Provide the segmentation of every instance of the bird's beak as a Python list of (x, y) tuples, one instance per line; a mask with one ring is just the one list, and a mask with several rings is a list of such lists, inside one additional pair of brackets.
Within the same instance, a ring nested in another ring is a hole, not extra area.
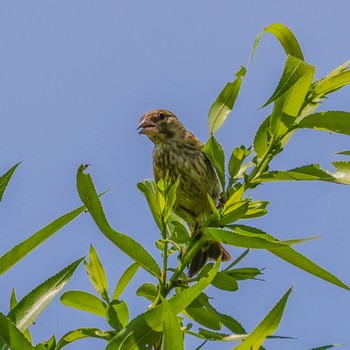
[(139, 135), (140, 134), (148, 135), (154, 133), (156, 130), (156, 124), (150, 120), (146, 119), (143, 120), (142, 119), (139, 125), (138, 124), (137, 130), (142, 129), (139, 131)]

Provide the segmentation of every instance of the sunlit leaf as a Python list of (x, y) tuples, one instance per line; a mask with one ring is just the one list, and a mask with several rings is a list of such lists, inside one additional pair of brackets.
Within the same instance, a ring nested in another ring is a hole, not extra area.
[(152, 214), (157, 225), (160, 230), (162, 230), (161, 212), (160, 211), (157, 202), (156, 193), (157, 195), (157, 186), (153, 180), (145, 180), (137, 184), (138, 189), (145, 195), (147, 201)]
[(33, 350), (33, 347), (28, 341), (22, 333), (15, 325), (11, 320), (1, 313), (0, 314), (0, 350)]
[[(330, 283), (345, 289), (350, 290), (350, 287), (344, 283), (335, 276), (301, 254), (296, 251), (290, 247), (282, 247), (276, 248), (268, 249), (271, 253), (275, 255), (298, 268), (303, 270)], [(250, 233), (255, 235), (259, 234), (263, 236), (269, 237), (271, 239), (275, 238), (271, 235), (266, 233), (258, 229), (252, 227), (241, 225), (232, 225), (232, 230), (233, 228), (236, 232), (245, 233)]]
[(107, 320), (110, 325), (116, 330), (119, 331), (125, 327), (128, 324), (129, 320), (129, 313), (128, 308), (125, 302), (124, 301), (120, 301), (114, 300), (108, 306), (106, 312)]
[(8, 316), (16, 325), (19, 330), (23, 331), (27, 329), (57, 294), (62, 290), (69, 280), (78, 266), (82, 262), (83, 258), (81, 258), (50, 278), (33, 290), (22, 299), (17, 304), (10, 312)]
[(16, 164), (4, 174), (0, 177), (0, 202), (1, 202), (4, 192), (14, 172), (18, 166), (21, 162), (20, 162)]
[(240, 89), (242, 82), (242, 80), (246, 73), (246, 68), (242, 66), (240, 70), (236, 73), (236, 77), (235, 81), (227, 83), (227, 84), (214, 102), (210, 109), (209, 113), (208, 120), (210, 135), (213, 135), (222, 125), (225, 121), (229, 114), (232, 110)]
[[(109, 344), (105, 350), (111, 350), (118, 349), (121, 345), (127, 349), (147, 349), (147, 345), (153, 345), (156, 341), (160, 339), (160, 333), (162, 330), (162, 322), (163, 306), (161, 304), (156, 307), (151, 309), (135, 318), (121, 331), (117, 335)], [(205, 277), (201, 278), (197, 283), (177, 294), (168, 300), (169, 304), (175, 315), (179, 314), (183, 310), (197, 298), (206, 287), (210, 284), (217, 272), (220, 264), (220, 258), (218, 261)]]
[(302, 60), (304, 59), (301, 49), (297, 40), (294, 35), (287, 26), (278, 23), (274, 23), (265, 28), (257, 37), (254, 43), (252, 52), (251, 59), (253, 59), (256, 49), (259, 43), (261, 38), (264, 33), (271, 33), (277, 38), (284, 49), (287, 55), (291, 55)]
[(235, 231), (229, 231), (224, 229), (216, 228), (207, 228), (203, 230), (204, 235), (210, 240), (214, 240), (223, 243), (238, 247), (245, 248), (264, 249), (268, 249), (280, 247), (284, 247), (289, 246), (295, 244), (299, 244), (314, 238), (300, 239), (291, 240), (283, 241), (279, 241), (271, 236), (266, 235), (250, 234), (246, 232), (236, 230), (236, 226), (234, 225), (230, 226)]
[(305, 128), (321, 130), (329, 132), (335, 132), (347, 135), (350, 135), (350, 113), (342, 111), (330, 111), (326, 112), (323, 112), (312, 114), (302, 119), (298, 124), (298, 128)]
[(154, 259), (143, 247), (143, 246), (130, 237), (114, 230), (108, 223), (102, 208), (100, 201), (96, 192), (90, 175), (82, 172), (86, 167), (82, 165), (79, 168), (77, 175), (77, 188), (81, 199), (88, 209), (91, 216), (102, 233), (120, 249), (151, 274), (159, 278), (161, 274), (160, 268)]
[(77, 329), (69, 332), (64, 335), (59, 341), (56, 346), (55, 350), (59, 350), (73, 342), (81, 339), (88, 338), (96, 338), (107, 341), (111, 339), (113, 337), (108, 333), (104, 333), (99, 330), (100, 329), (94, 328), (80, 328), (82, 329)]
[(329, 74), (315, 83), (314, 91), (313, 93), (313, 97), (322, 97), (337, 90), (346, 85), (350, 83), (350, 60), (346, 61), (346, 62), (335, 69)]
[(257, 327), (241, 344), (234, 348), (236, 350), (259, 350), (264, 341), (266, 337), (274, 333), (277, 329), (279, 325), (281, 319), (289, 296), (293, 288), (290, 288), (280, 300)]
[(236, 178), (237, 175), (245, 158), (251, 153), (250, 149), (247, 150), (243, 144), (242, 146), (234, 148), (233, 150), (229, 161), (228, 170), (231, 178)]
[(56, 340), (54, 336), (52, 336), (49, 340), (45, 341), (42, 343), (36, 345), (33, 350), (55, 350), (56, 348)]
[[(287, 91), (293, 87), (306, 73), (311, 72), (311, 66), (302, 60), (288, 54), (287, 58), (282, 76), (275, 91), (265, 104), (262, 106), (264, 107), (275, 101), (280, 97)], [(310, 79), (309, 75), (308, 78), (303, 83), (303, 84), (299, 84), (299, 88), (303, 88), (305, 90), (304, 84), (308, 84), (307, 83)], [(297, 97), (302, 98), (304, 91), (300, 91), (300, 95), (295, 95), (295, 99)], [(298, 109), (305, 100), (303, 98), (301, 102), (298, 100), (296, 105), (300, 105)], [(294, 106), (289, 106), (289, 110), (294, 110)], [(306, 91), (308, 91), (308, 87)]]
[(107, 302), (109, 301), (108, 292), (108, 286), (107, 279), (104, 268), (99, 259), (96, 251), (92, 245), (90, 245), (90, 252), (89, 256), (90, 262), (84, 260), (84, 265), (87, 271), (89, 278), (93, 285), (95, 289)]
[(214, 137), (215, 136), (211, 136), (207, 142), (204, 149), (206, 155), (214, 167), (218, 175), (222, 188), (225, 188), (225, 156), (222, 147)]
[(225, 270), (225, 273), (230, 276), (231, 276), (236, 280), (256, 279), (256, 275), (257, 276), (262, 274), (261, 270), (260, 270), (256, 268), (238, 268), (230, 270)]
[(24, 241), (14, 247), (0, 258), (0, 275), (4, 273), (13, 266), (25, 256), (37, 247), (56, 232), (75, 218), (84, 211), (85, 207), (86, 206), (82, 206), (60, 217), (43, 228)]
[(184, 336), (180, 328), (180, 325), (176, 313), (174, 313), (167, 300), (163, 299), (162, 301), (163, 309), (163, 331), (162, 350), (174, 349), (179, 350), (184, 350)]
[(344, 345), (342, 344), (331, 344), (333, 345), (328, 345), (315, 348), (309, 349), (310, 350), (327, 350), (335, 347), (342, 346)]
[(155, 300), (159, 292), (158, 291), (158, 286), (152, 283), (144, 283), (137, 289), (136, 294), (137, 296), (141, 296), (144, 297), (152, 302)]
[(127, 268), (119, 280), (116, 286), (113, 296), (113, 300), (115, 300), (119, 299), (122, 293), (126, 287), (132, 279), (138, 270), (140, 266), (136, 263), (133, 263)]
[(62, 295), (60, 299), (63, 304), (67, 306), (81, 310), (87, 312), (100, 316), (104, 317), (106, 313), (106, 309), (107, 305), (101, 300), (94, 295), (91, 294), (84, 291), (67, 291)]

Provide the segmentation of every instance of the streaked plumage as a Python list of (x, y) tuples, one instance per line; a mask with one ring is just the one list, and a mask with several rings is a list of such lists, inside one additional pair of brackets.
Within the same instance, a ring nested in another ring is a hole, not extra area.
[[(138, 129), (141, 129), (140, 134), (147, 135), (154, 144), (153, 157), (153, 164), (154, 176), (156, 181), (165, 177), (168, 171), (171, 181), (175, 182), (180, 174), (181, 179), (177, 192), (177, 198), (174, 208), (175, 213), (187, 221), (195, 234), (200, 234), (200, 226), (204, 219), (212, 212), (207, 197), (208, 193), (217, 203), (220, 193), (220, 187), (218, 179), (214, 169), (204, 152), (204, 144), (186, 129), (173, 113), (167, 110), (160, 109), (151, 111), (142, 116), (140, 122)], [(211, 242), (207, 250), (198, 252), (191, 263), (189, 271), (189, 276), (195, 275), (204, 265), (208, 259), (212, 259), (216, 260), (221, 254), (223, 261), (231, 259), (230, 255), (219, 242)]]

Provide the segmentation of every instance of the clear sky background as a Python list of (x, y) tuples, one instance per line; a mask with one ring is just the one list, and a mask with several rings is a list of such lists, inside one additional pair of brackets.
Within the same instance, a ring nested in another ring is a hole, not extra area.
[[(0, 209), (1, 234), (0, 255), (51, 221), (81, 204), (75, 188), (76, 170), (81, 163), (88, 163), (98, 191), (114, 189), (102, 198), (108, 219), (114, 228), (135, 238), (160, 260), (153, 242), (159, 237), (144, 198), (136, 187), (137, 182), (152, 177), (151, 142), (136, 131), (140, 116), (151, 108), (171, 109), (203, 142), (208, 138), (207, 113), (212, 103), (227, 81), (232, 80), (240, 65), (248, 65), (248, 71), (235, 110), (217, 136), (228, 155), (234, 146), (251, 145), (257, 127), (269, 113), (269, 108), (258, 110), (273, 92), (283, 68), (285, 56), (278, 42), (268, 33), (263, 38), (252, 65), (248, 62), (255, 36), (270, 23), (279, 22), (288, 25), (299, 40), (306, 60), (316, 66), (316, 77), (320, 78), (350, 58), (349, 21), (350, 6), (348, 1), (208, 1), (38, 1), (1, 1), (0, 11), (0, 173), (4, 172), (17, 162), (23, 160), (7, 190)], [(212, 289), (207, 292), (217, 298), (212, 302), (219, 310), (232, 315), (250, 332), (292, 284), (294, 288), (277, 334), (299, 338), (297, 340), (276, 340), (266, 343), (267, 349), (280, 350), (308, 349), (325, 344), (343, 343), (350, 349), (350, 305), (348, 292), (298, 270), (266, 252), (253, 251), (240, 266), (264, 268), (264, 281), (240, 282), (240, 291), (231, 294)], [(265, 184), (254, 191), (254, 199), (271, 200), (269, 215), (251, 223), (282, 239), (319, 235), (322, 239), (298, 247), (299, 251), (350, 284), (349, 187), (325, 183), (298, 183)], [(131, 261), (100, 233), (88, 214), (84, 214), (55, 235), (0, 278), (0, 310), (6, 314), (12, 286), (20, 299), (37, 285), (80, 257), (88, 254), (89, 245), (93, 244), (106, 268), (112, 293), (118, 278)], [(321, 132), (302, 131), (295, 134), (285, 150), (272, 164), (273, 169), (286, 169), (318, 162), (325, 168), (332, 171), (331, 161), (345, 159), (333, 153), (350, 149), (349, 137)], [(103, 319), (63, 306), (57, 297), (30, 328), (35, 342), (43, 341), (54, 334), (59, 338), (69, 330), (81, 327), (109, 328)], [(152, 281), (146, 273), (138, 272), (137, 276), (125, 292), (133, 317), (144, 311), (149, 302), (134, 295), (139, 283)], [(332, 95), (319, 110), (350, 110), (349, 87)], [(93, 290), (81, 265), (65, 289)], [(66, 349), (104, 349), (102, 341), (82, 340)], [(186, 337), (186, 349), (194, 349), (201, 341)], [(210, 343), (204, 349), (229, 349), (231, 345)], [(239, 256), (241, 249), (229, 248), (233, 257)]]

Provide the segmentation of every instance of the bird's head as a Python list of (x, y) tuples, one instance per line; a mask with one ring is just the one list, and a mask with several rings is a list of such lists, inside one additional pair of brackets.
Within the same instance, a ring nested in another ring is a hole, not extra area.
[(143, 134), (148, 136), (154, 144), (158, 144), (170, 139), (179, 138), (183, 137), (186, 130), (182, 124), (173, 113), (167, 110), (162, 109), (152, 110), (153, 111), (148, 112), (141, 117), (140, 122), (137, 129), (141, 129), (139, 134)]

